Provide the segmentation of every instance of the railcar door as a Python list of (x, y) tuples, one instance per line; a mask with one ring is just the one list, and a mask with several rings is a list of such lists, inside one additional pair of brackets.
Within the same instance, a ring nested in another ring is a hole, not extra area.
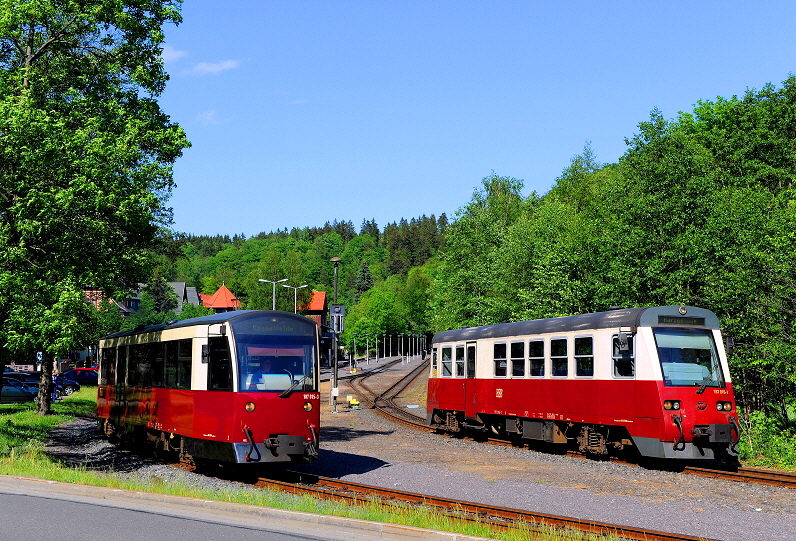
[(476, 417), (476, 342), (468, 342), (466, 345), (465, 359), (466, 367), (465, 390), (465, 417)]

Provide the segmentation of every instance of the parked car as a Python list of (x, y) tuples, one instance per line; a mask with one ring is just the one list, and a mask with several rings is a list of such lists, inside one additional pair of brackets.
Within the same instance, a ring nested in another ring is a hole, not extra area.
[[(76, 391), (80, 390), (81, 386), (79, 383), (70, 379), (59, 376), (58, 379), (58, 385), (57, 387), (60, 391), (62, 395), (67, 396)], [(18, 376), (25, 382), (29, 384), (35, 384), (37, 388), (41, 379), (41, 372), (15, 372), (12, 376)]]
[(63, 377), (78, 383), (81, 385), (97, 386), (99, 376), (96, 369), (84, 368), (79, 368), (64, 372)]
[(19, 379), (14, 378), (4, 373), (2, 381), (2, 390), (0, 393), (0, 403), (14, 403), (36, 401), (38, 397), (38, 387), (27, 383)]

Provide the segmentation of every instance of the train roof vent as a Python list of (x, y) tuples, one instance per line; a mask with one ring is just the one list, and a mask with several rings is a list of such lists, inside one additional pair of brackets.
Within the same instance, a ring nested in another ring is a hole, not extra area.
[(613, 305), (615, 306), (611, 306), (607, 309), (610, 311), (620, 310), (624, 308), (621, 306), (617, 306)]

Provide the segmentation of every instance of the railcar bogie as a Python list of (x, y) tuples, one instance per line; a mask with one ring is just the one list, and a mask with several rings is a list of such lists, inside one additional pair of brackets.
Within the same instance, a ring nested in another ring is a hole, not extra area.
[(556, 444), (602, 458), (616, 454), (665, 459), (738, 461), (735, 446), (740, 437), (731, 382), (716, 315), (696, 307), (672, 306), (615, 310), (608, 312), (470, 328), (439, 333), (432, 339), (432, 359), (429, 377), (427, 412), (429, 424), (439, 430), (455, 434), (495, 435), (525, 443)]

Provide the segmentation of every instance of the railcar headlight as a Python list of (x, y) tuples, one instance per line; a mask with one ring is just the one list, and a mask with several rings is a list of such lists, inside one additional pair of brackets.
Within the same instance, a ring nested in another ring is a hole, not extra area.
[(716, 405), (717, 411), (731, 411), (732, 409), (732, 404), (731, 402), (719, 401)]
[(245, 406), (245, 410), (248, 412), (252, 412), (254, 411), (256, 407), (254, 403), (252, 402), (248, 402)]
[(305, 402), (303, 407), (306, 412), (310, 412), (313, 408), (313, 406), (311, 402)]
[(665, 410), (679, 410), (680, 408), (680, 401), (678, 400), (666, 400), (663, 404)]

